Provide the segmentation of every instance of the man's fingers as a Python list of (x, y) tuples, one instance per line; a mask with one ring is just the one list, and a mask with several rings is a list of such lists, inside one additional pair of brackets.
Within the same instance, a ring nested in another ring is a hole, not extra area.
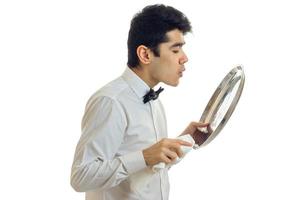
[(198, 130), (201, 132), (206, 133), (210, 132), (208, 131), (209, 125), (209, 123), (195, 122), (190, 123), (193, 125), (191, 126), (193, 126)]
[[(180, 145), (188, 146), (192, 146), (193, 144), (189, 142), (182, 140), (178, 139), (174, 139), (174, 143), (175, 141), (174, 145), (171, 146), (174, 147), (180, 148)], [(179, 147), (178, 145), (179, 143)]]
[(192, 144), (188, 142), (178, 139), (166, 139), (162, 142), (163, 146), (164, 146), (168, 148), (180, 148), (180, 145), (188, 146), (192, 146)]
[(176, 156), (178, 157), (182, 157), (183, 156), (183, 152), (182, 152), (181, 148), (170, 148), (171, 151), (176, 152)]
[(161, 159), (163, 160), (161, 161), (167, 164), (171, 163), (172, 162), (171, 158), (170, 158), (166, 155), (164, 154)]
[[(181, 145), (186, 146), (192, 147), (193, 145), (194, 144), (178, 139), (165, 139), (162, 143), (163, 147), (166, 148), (165, 150), (164, 148), (164, 153), (172, 152), (175, 154), (167, 154), (167, 156), (173, 158), (171, 159), (175, 159), (177, 157), (182, 157), (183, 155), (183, 153), (181, 149)], [(168, 152), (166, 149), (170, 150)]]
[(164, 152), (167, 157), (172, 160), (172, 161), (178, 157), (180, 156), (176, 153), (176, 150), (175, 152), (169, 149), (165, 149), (165, 152)]
[(181, 140), (179, 141), (180, 145), (188, 146), (192, 147), (190, 146), (193, 146), (193, 144), (189, 142)]
[(177, 142), (173, 144), (170, 148), (170, 150), (175, 151), (177, 153), (178, 157), (182, 157), (183, 155), (182, 148), (181, 150), (181, 145), (191, 147), (193, 146), (193, 144), (179, 139), (174, 140)]
[(210, 124), (208, 123), (206, 123), (198, 122), (195, 124), (195, 126), (200, 127), (206, 127)]

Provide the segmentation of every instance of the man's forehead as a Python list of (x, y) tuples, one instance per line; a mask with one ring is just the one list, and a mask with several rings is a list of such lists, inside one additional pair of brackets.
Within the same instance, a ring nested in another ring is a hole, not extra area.
[(170, 31), (166, 33), (166, 35), (167, 39), (165, 43), (169, 46), (183, 46), (185, 44), (184, 37), (183, 33), (180, 31), (176, 29), (177, 30)]
[(164, 43), (168, 48), (172, 48), (181, 47), (184, 45), (185, 45), (185, 41), (183, 40), (171, 40), (173, 41), (169, 41)]

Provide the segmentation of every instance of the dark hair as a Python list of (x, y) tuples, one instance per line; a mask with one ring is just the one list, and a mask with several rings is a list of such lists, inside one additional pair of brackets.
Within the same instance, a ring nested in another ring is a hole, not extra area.
[(166, 6), (161, 4), (146, 6), (142, 11), (136, 14), (131, 21), (131, 25), (129, 31), (127, 44), (128, 46), (128, 61), (127, 63), (128, 67), (137, 67), (139, 63), (138, 57), (136, 53), (136, 50), (139, 45), (145, 45), (153, 51), (155, 56), (159, 56), (158, 48), (159, 44), (167, 41), (166, 33), (175, 29), (179, 30), (184, 34), (191, 31), (191, 26), (189, 21), (187, 17), (183, 13), (176, 9), (170, 6)]

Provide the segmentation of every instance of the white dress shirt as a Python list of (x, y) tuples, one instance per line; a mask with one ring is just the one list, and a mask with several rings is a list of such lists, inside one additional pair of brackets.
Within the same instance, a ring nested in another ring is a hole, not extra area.
[(86, 200), (167, 200), (169, 193), (168, 169), (164, 169), (155, 174), (149, 183), (137, 191), (131, 187), (133, 180), (132, 175), (143, 170), (149, 170), (143, 157), (142, 150), (152, 145), (163, 138), (167, 138), (167, 130), (166, 119), (163, 107), (159, 99), (143, 104), (143, 96), (150, 90), (149, 86), (127, 67), (122, 76), (107, 84), (93, 95), (88, 101), (82, 123), (82, 134), (77, 146), (72, 167), (71, 180), (72, 187), (77, 191), (82, 192), (86, 192)]

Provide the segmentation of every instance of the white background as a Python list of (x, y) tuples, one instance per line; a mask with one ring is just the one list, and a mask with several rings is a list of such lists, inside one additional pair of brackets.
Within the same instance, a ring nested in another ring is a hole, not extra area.
[[(293, 200), (300, 199), (300, 166), (299, 162), (300, 142), (298, 125), (299, 121), (299, 75), (300, 32), (299, 28), (300, 8), (295, 0), (273, 1), (256, 0), (248, 1), (237, 0), (183, 1), (169, 1), (158, 2), (174, 6), (186, 14), (192, 23), (194, 33), (187, 36), (185, 49), (189, 59), (186, 71), (180, 85), (175, 88), (164, 86), (165, 90), (160, 97), (164, 103), (168, 118), (169, 136), (176, 137), (191, 120), (198, 120), (212, 93), (226, 73), (237, 64), (243, 64), (246, 75), (246, 82), (243, 94), (237, 107), (227, 125), (216, 139), (206, 147), (188, 154), (184, 161), (173, 167), (170, 172), (171, 189), (170, 200), (193, 199), (216, 200), (221, 199), (242, 200), (259, 199), (284, 199)], [(74, 192), (69, 183), (70, 170), (76, 144), (80, 136), (80, 124), (86, 102), (92, 93), (109, 81), (120, 75), (124, 71), (127, 58), (126, 43), (130, 20), (134, 14), (146, 5), (156, 3), (156, 1), (90, 1), (69, 1), (63, 0), (41, 1), (4, 1), (0, 2), (0, 143), (0, 199), (84, 199), (84, 194)]]

